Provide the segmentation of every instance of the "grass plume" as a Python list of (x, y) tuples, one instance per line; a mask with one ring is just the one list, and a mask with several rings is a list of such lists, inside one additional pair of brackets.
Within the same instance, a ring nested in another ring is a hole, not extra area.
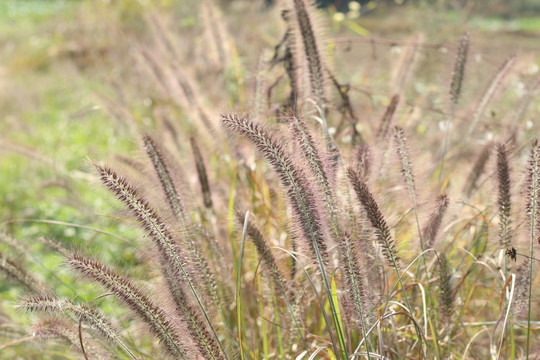
[(0, 271), (9, 278), (24, 286), (27, 290), (34, 293), (38, 293), (45, 292), (45, 287), (38, 280), (16, 261), (0, 251)]
[(314, 250), (312, 256), (317, 263), (316, 252), (320, 252), (323, 259), (327, 259), (326, 245), (324, 239), (323, 229), (321, 227), (321, 216), (317, 210), (316, 200), (313, 191), (304, 174), (293, 162), (290, 156), (285, 150), (283, 146), (261, 125), (254, 122), (246, 116), (234, 115), (222, 115), (221, 120), (223, 127), (228, 131), (234, 134), (243, 136), (250, 140), (275, 170), (279, 176), (282, 184), (287, 190), (290, 202), (297, 220), (295, 223), (299, 229), (303, 237), (310, 245)]
[[(168, 268), (167, 274), (174, 274), (175, 278), (167, 277), (168, 283), (178, 281), (177, 276), (179, 276), (189, 287), (217, 343), (221, 345), (208, 313), (196, 289), (196, 283), (189, 267), (186, 266), (188, 261), (185, 252), (180, 246), (177, 240), (172, 235), (163, 221), (158, 215), (149, 205), (147, 201), (139, 195), (135, 188), (128, 183), (126, 179), (120, 176), (110, 168), (95, 164), (103, 182), (133, 213), (137, 219), (143, 226), (158, 249), (162, 258), (162, 265)], [(226, 354), (222, 348), (222, 354)]]
[(436, 205), (434, 210), (430, 216), (427, 222), (422, 231), (422, 238), (426, 244), (427, 248), (433, 248), (443, 219), (449, 204), (449, 199), (446, 194), (442, 194), (437, 197)]
[(203, 195), (204, 206), (208, 209), (212, 209), (212, 200), (209, 182), (208, 176), (202, 155), (196, 140), (193, 136), (190, 139), (191, 148), (193, 153), (199, 181)]
[(200, 245), (195, 241), (193, 233), (194, 227), (190, 218), (186, 211), (183, 199), (173, 180), (166, 160), (158, 146), (150, 136), (146, 136), (143, 138), (147, 154), (161, 183), (163, 191), (173, 213), (181, 228), (183, 239), (191, 260), (196, 267), (204, 281), (205, 289), (217, 308), (220, 302), (215, 279), (211, 271)]
[(454, 106), (458, 103), (460, 96), (462, 92), (462, 86), (465, 74), (465, 70), (469, 49), (470, 38), (468, 31), (462, 35), (460, 40), (457, 53), (456, 58), (454, 65), (450, 87), (450, 96), (451, 102)]
[[(320, 268), (327, 295), (333, 315), (334, 323), (337, 329), (341, 344), (344, 344), (342, 329), (337, 319), (337, 311), (331, 294), (330, 285), (325, 270), (325, 263), (328, 259), (321, 216), (318, 210), (317, 202), (311, 186), (307, 181), (301, 169), (298, 169), (280, 143), (261, 126), (245, 116), (231, 115), (223, 115), (221, 119), (222, 126), (228, 131), (234, 134), (242, 135), (251, 141), (259, 151), (274, 168), (278, 174), (283, 186), (287, 188), (288, 197), (296, 217), (296, 224), (304, 238), (311, 246), (313, 250), (313, 258)], [(342, 348), (341, 354), (346, 358), (347, 354), (346, 348)]]
[(510, 248), (512, 244), (511, 212), (511, 198), (510, 189), (511, 187), (507, 148), (505, 144), (501, 143), (497, 145), (497, 169), (498, 191), (498, 201), (500, 222), (499, 223), (499, 239), (501, 247), (506, 248)]
[(399, 267), (399, 256), (389, 227), (381, 211), (379, 206), (371, 192), (367, 184), (354, 169), (349, 168), (347, 172), (348, 178), (356, 194), (358, 199), (366, 213), (369, 221), (375, 230), (377, 239), (383, 250), (384, 255), (389, 263)]
[(115, 273), (107, 267), (91, 259), (85, 257), (79, 254), (73, 253), (67, 260), (69, 267), (75, 270), (85, 277), (100, 284), (112, 292), (120, 299), (128, 305), (131, 310), (145, 322), (161, 342), (163, 346), (171, 356), (186, 359), (189, 354), (185, 345), (182, 341), (175, 328), (168, 319), (164, 311), (155, 304), (150, 299), (142, 290), (137, 287), (126, 277)]
[(306, 61), (309, 74), (310, 88), (310, 93), (314, 98), (320, 109), (325, 109), (327, 100), (326, 89), (327, 76), (324, 59), (321, 46), (316, 32), (313, 18), (311, 4), (306, 0), (287, 0), (291, 2), (289, 21), (294, 22), (293, 28), (297, 30), (293, 34), (301, 39), (302, 49), (295, 49), (294, 56), (298, 57), (297, 62)]
[(526, 187), (527, 199), (526, 212), (529, 223), (530, 245), (529, 287), (528, 306), (527, 335), (527, 358), (529, 354), (529, 345), (531, 325), (531, 314), (532, 292), (534, 246), (536, 242), (540, 243), (540, 144), (537, 139), (532, 142), (529, 159), (529, 164)]
[(488, 143), (481, 151), (477, 157), (472, 169), (466, 181), (463, 191), (467, 198), (469, 198), (477, 188), (480, 177), (484, 174), (487, 163), (491, 156), (492, 149), (492, 145)]
[(465, 139), (471, 134), (472, 134), (477, 124), (485, 110), (487, 106), (497, 91), (505, 77), (509, 73), (513, 66), (516, 62), (516, 57), (517, 56), (513, 55), (505, 60), (498, 70), (485, 91), (478, 105), (476, 106), (472, 121), (468, 126), (468, 132), (464, 139)]
[(393, 117), (396, 111), (397, 107), (399, 103), (400, 97), (397, 93), (391, 98), (389, 103), (386, 108), (383, 116), (380, 122), (379, 128), (377, 132), (377, 136), (381, 139), (386, 139), (392, 122)]

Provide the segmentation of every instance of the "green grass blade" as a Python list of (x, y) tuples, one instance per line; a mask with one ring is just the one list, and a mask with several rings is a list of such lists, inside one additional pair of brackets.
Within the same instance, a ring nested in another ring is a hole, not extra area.
[(244, 247), (247, 233), (247, 229), (249, 214), (249, 209), (246, 213), (242, 236), (239, 258), (237, 264), (236, 295), (237, 320), (238, 336), (239, 341), (240, 345), (240, 355), (242, 360), (244, 360), (244, 355), (242, 331), (242, 314), (241, 287), (241, 283), (242, 263), (244, 252)]
[[(335, 281), (335, 273), (332, 274), (331, 285), (331, 289), (332, 299), (336, 307), (336, 320), (338, 324), (339, 328), (343, 329), (343, 325), (340, 313), (339, 303), (337, 293), (337, 287)], [(345, 348), (345, 344), (342, 338), (343, 337), (339, 337), (340, 346), (343, 350)]]

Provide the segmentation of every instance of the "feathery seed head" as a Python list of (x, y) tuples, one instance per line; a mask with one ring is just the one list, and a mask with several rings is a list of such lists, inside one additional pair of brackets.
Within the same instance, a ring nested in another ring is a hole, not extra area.
[(428, 248), (433, 248), (438, 233), (444, 216), (448, 207), (449, 203), (449, 199), (446, 194), (442, 194), (437, 197), (436, 206), (429, 219), (426, 225), (422, 231), (422, 239), (426, 244)]
[(149, 326), (151, 330), (160, 340), (165, 349), (172, 355), (181, 358), (185, 358), (187, 351), (184, 345), (178, 336), (176, 328), (171, 324), (163, 310), (153, 303), (147, 295), (142, 290), (138, 288), (126, 277), (117, 274), (104, 265), (74, 252), (67, 260), (68, 266), (77, 271), (85, 277), (97, 282), (112, 292), (129, 306), (132, 311), (136, 314)]
[(459, 98), (461, 94), (465, 70), (465, 66), (466, 64), (470, 38), (468, 31), (461, 37), (455, 62), (454, 67), (450, 89), (450, 94), (451, 100), (454, 105), (458, 103)]
[(505, 144), (501, 143), (497, 145), (497, 169), (498, 191), (498, 201), (500, 217), (499, 230), (499, 239), (501, 247), (507, 248), (511, 247), (512, 230), (511, 227), (511, 198), (510, 189), (511, 187), (509, 166), (507, 156), (507, 149)]
[(367, 214), (367, 217), (375, 231), (377, 239), (381, 246), (385, 257), (391, 263), (395, 262), (397, 267), (399, 261), (399, 257), (396, 249), (394, 240), (391, 235), (390, 229), (378, 205), (367, 184), (354, 169), (348, 168), (347, 173), (348, 177), (359, 200)]
[(223, 115), (221, 122), (225, 129), (234, 134), (243, 136), (252, 142), (258, 150), (274, 169), (278, 175), (282, 184), (287, 190), (289, 201), (293, 210), (293, 220), (301, 235), (314, 250), (313, 257), (316, 261), (316, 254), (318, 250), (324, 259), (328, 258), (322, 225), (321, 216), (312, 186), (308, 181), (303, 171), (292, 160), (291, 156), (279, 142), (276, 138), (266, 131), (263, 126), (253, 121), (246, 116), (230, 115)]

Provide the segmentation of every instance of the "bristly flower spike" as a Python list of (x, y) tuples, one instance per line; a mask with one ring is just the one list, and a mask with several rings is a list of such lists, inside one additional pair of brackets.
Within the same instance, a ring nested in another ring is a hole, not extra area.
[(426, 244), (427, 248), (433, 248), (438, 233), (444, 216), (448, 207), (449, 203), (449, 199), (446, 194), (442, 194), (437, 197), (436, 206), (427, 223), (422, 231), (422, 237)]
[(358, 198), (366, 213), (369, 221), (376, 232), (377, 239), (383, 249), (383, 253), (386, 258), (392, 265), (394, 262), (397, 267), (399, 262), (399, 257), (396, 249), (394, 240), (391, 235), (390, 229), (378, 205), (367, 184), (354, 169), (349, 168), (347, 172), (348, 177)]
[(139, 195), (135, 188), (128, 183), (126, 179), (117, 174), (111, 169), (107, 167), (94, 164), (100, 174), (102, 182), (130, 209), (149, 235), (158, 249), (162, 258), (162, 263), (164, 267), (169, 269), (165, 274), (175, 274), (174, 278), (167, 276), (166, 279), (169, 284), (179, 280), (175, 277), (181, 277), (186, 283), (190, 289), (197, 303), (216, 342), (219, 346), (222, 354), (225, 358), (227, 357), (207, 311), (196, 289), (196, 284), (192, 274), (187, 266), (187, 257), (185, 253), (155, 210), (150, 207), (146, 199)]
[(328, 258), (326, 251), (326, 245), (324, 239), (323, 230), (321, 227), (321, 217), (318, 211), (314, 193), (304, 174), (293, 162), (290, 156), (285, 150), (283, 146), (261, 125), (254, 122), (246, 116), (230, 115), (222, 115), (222, 125), (230, 132), (237, 135), (242, 135), (251, 141), (279, 175), (282, 185), (286, 188), (291, 205), (297, 218), (295, 222), (300, 230), (302, 235), (310, 244), (314, 251), (313, 258), (317, 261), (315, 252), (319, 251), (324, 259)]
[(450, 96), (452, 104), (456, 105), (457, 104), (462, 91), (462, 85), (464, 77), (465, 71), (465, 67), (469, 48), (469, 44), (470, 40), (468, 32), (465, 32), (461, 38), (459, 45), (456, 59), (453, 72), (452, 79), (450, 87)]
[(86, 258), (78, 254), (72, 254), (68, 259), (68, 265), (86, 277), (99, 283), (112, 292), (123, 301), (146, 323), (161, 342), (167, 351), (173, 356), (183, 359), (187, 358), (187, 350), (181, 341), (174, 327), (167, 318), (164, 311), (152, 302), (146, 294), (138, 288), (127, 278), (117, 274), (105, 266), (91, 259)]
[(532, 292), (534, 246), (536, 242), (540, 242), (540, 144), (537, 138), (532, 143), (530, 152), (528, 173), (526, 185), (527, 201), (526, 213), (529, 221), (530, 237), (529, 284), (528, 311), (527, 344), (527, 358), (529, 354), (529, 346), (531, 322), (531, 314)]
[[(222, 126), (232, 134), (242, 135), (251, 141), (279, 175), (282, 184), (287, 190), (289, 200), (296, 218), (295, 222), (303, 237), (313, 249), (313, 258), (319, 266), (332, 311), (340, 342), (344, 344), (344, 337), (341, 325), (338, 320), (336, 305), (332, 297), (330, 286), (325, 269), (325, 264), (328, 260), (321, 215), (318, 210), (318, 205), (312, 188), (303, 172), (292, 160), (289, 153), (285, 151), (284, 147), (259, 124), (254, 122), (246, 116), (230, 115), (222, 115), (221, 120)], [(328, 328), (336, 352), (338, 351), (330, 329)], [(343, 348), (341, 353), (346, 359), (348, 350)]]
[(500, 217), (499, 230), (499, 236), (500, 246), (503, 248), (509, 248), (512, 246), (511, 211), (511, 198), (510, 191), (511, 185), (507, 149), (506, 145), (501, 143), (497, 145), (497, 169), (498, 191), (498, 201)]

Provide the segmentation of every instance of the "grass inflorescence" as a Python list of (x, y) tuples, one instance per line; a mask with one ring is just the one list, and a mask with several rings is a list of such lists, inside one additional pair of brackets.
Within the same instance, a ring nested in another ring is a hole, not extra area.
[[(157, 359), (421, 359), (516, 358), (537, 356), (538, 292), (535, 286), (540, 230), (540, 162), (536, 98), (540, 81), (526, 56), (512, 55), (485, 61), (477, 33), (468, 28), (460, 40), (442, 44), (435, 32), (409, 34), (407, 41), (354, 37), (332, 32), (323, 38), (325, 13), (306, 0), (284, 0), (261, 11), (253, 2), (204, 2), (188, 8), (174, 2), (130, 7), (115, 3), (95, 5), (108, 16), (87, 21), (103, 31), (120, 35), (117, 40), (88, 40), (92, 46), (103, 46), (96, 55), (88, 49), (49, 49), (50, 56), (65, 56), (79, 76), (89, 79), (101, 58), (116, 71), (100, 73), (100, 86), (94, 86), (96, 105), (66, 115), (71, 122), (106, 109), (110, 134), (126, 132), (141, 149), (92, 153), (91, 165), (73, 170), (27, 146), (0, 139), (0, 147), (55, 171), (35, 191), (66, 196), (57, 219), (48, 216), (62, 206), (48, 203), (38, 212), (16, 209), (7, 215), (0, 237), (0, 273), (6, 279), (0, 290), (0, 357), (12, 358)], [(345, 19), (334, 13), (331, 29), (337, 31), (345, 23), (348, 30), (367, 36), (355, 19), (355, 1)], [(17, 196), (8, 196), (15, 209)], [(96, 56), (89, 64), (81, 57)]]

